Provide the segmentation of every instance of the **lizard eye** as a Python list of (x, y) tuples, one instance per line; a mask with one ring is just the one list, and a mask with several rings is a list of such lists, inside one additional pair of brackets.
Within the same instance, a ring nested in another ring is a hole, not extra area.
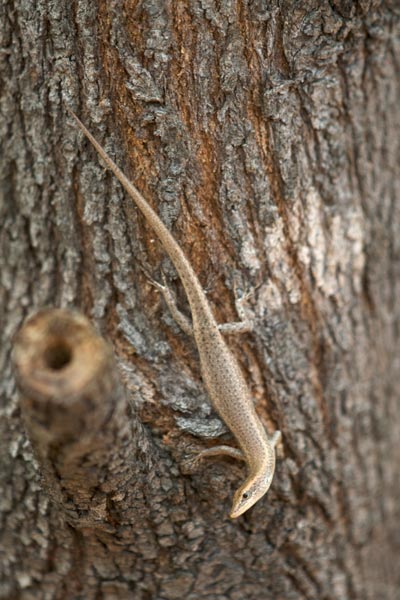
[(246, 492), (244, 492), (242, 496), (243, 499), (247, 499), (249, 496), (250, 495)]

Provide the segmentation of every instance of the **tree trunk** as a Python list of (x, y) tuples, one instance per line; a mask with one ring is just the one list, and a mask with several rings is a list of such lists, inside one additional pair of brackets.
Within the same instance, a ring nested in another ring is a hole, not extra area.
[[(399, 12), (395, 2), (310, 2), (115, 0), (109, 2), (4, 0), (1, 6), (0, 134), (2, 142), (0, 223), (1, 416), (0, 427), (0, 598), (42, 599), (273, 600), (398, 599), (400, 575), (394, 564), (400, 550), (399, 348), (400, 182), (400, 43)], [(237, 320), (234, 296), (250, 292), (245, 311), (256, 325), (253, 333), (227, 339), (249, 381), (259, 415), (270, 432), (280, 428), (283, 440), (272, 485), (267, 495), (237, 521), (228, 519), (232, 496), (245, 477), (245, 466), (225, 456), (194, 463), (192, 454), (220, 442), (235, 441), (212, 409), (202, 383), (195, 343), (178, 328), (144, 271), (159, 280), (163, 270), (184, 311), (189, 309), (178, 277), (150, 228), (67, 114), (66, 106), (73, 109), (142, 192), (181, 245), (203, 284), (218, 322)], [(31, 326), (45, 318), (40, 335), (71, 336), (47, 365), (59, 387), (30, 388), (26, 380), (41, 373)], [(65, 367), (83, 338), (90, 340), (88, 359), (74, 353), (73, 365), (92, 377), (76, 388)], [(20, 388), (17, 393), (11, 352), (14, 336), (29, 314), (39, 312), (15, 340), (14, 354)], [(84, 312), (108, 344), (76, 313), (41, 310), (49, 306)]]

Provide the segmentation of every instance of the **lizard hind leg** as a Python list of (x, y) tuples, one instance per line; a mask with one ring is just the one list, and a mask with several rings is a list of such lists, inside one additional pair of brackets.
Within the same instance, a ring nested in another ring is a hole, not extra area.
[(252, 331), (254, 327), (251, 321), (245, 320), (247, 321), (242, 321), (219, 324), (218, 327), (219, 331), (224, 334), (234, 334), (247, 333)]
[(224, 334), (234, 334), (247, 333), (253, 331), (254, 327), (254, 323), (246, 316), (243, 304), (253, 292), (248, 292), (242, 296), (238, 297), (236, 293), (236, 285), (234, 285), (235, 297), (235, 305), (236, 311), (241, 321), (226, 323), (218, 325), (218, 329)]
[(158, 290), (161, 292), (172, 316), (176, 322), (185, 333), (193, 337), (193, 328), (191, 323), (189, 319), (178, 309), (176, 299), (174, 295), (170, 289), (167, 285), (166, 279), (164, 274), (162, 272), (163, 284), (158, 282), (153, 279), (145, 272), (146, 276), (151, 284)]

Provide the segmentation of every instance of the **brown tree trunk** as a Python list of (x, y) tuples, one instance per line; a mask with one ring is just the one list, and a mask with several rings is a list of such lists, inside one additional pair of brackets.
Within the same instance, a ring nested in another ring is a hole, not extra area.
[[(399, 443), (400, 219), (400, 52), (399, 12), (396, 2), (312, 2), (113, 0), (107, 2), (6, 0), (0, 5), (0, 131), (1, 142), (0, 267), (1, 378), (0, 462), (0, 598), (20, 599), (295, 600), (398, 599), (399, 593), (400, 511)], [(228, 516), (232, 496), (245, 475), (245, 466), (222, 456), (193, 466), (192, 453), (231, 437), (211, 408), (201, 380), (195, 344), (178, 328), (142, 269), (159, 279), (162, 267), (184, 310), (188, 308), (179, 279), (147, 224), (73, 124), (64, 107), (72, 107), (155, 208), (183, 248), (203, 284), (219, 322), (236, 320), (234, 293), (252, 292), (245, 309), (256, 325), (254, 333), (227, 339), (246, 373), (258, 411), (267, 428), (282, 430), (283, 446), (270, 492), (251, 510), (234, 522)], [(69, 308), (84, 313), (108, 342), (108, 346), (77, 313), (39, 312), (42, 335), (54, 335), (53, 317), (61, 318), (73, 352), (80, 343), (72, 335), (77, 322), (100, 355), (88, 387), (72, 388), (63, 363), (88, 371), (88, 363), (61, 351), (44, 366), (54, 372), (62, 388), (25, 388), (26, 376), (37, 377), (36, 350), (26, 358), (33, 338), (17, 336), (14, 353), (22, 394), (17, 393), (12, 358), (13, 338), (28, 315), (47, 307)]]

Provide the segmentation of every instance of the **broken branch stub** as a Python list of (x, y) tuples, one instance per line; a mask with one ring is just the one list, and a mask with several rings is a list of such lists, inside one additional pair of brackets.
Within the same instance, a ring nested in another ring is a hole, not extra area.
[(132, 461), (140, 441), (140, 427), (135, 440), (132, 434), (131, 418), (127, 417), (128, 406), (112, 351), (86, 318), (78, 313), (61, 309), (45, 309), (27, 319), (15, 339), (14, 356), (18, 384), (21, 394), (21, 408), (25, 426), (41, 468), (48, 494), (60, 508), (69, 522), (76, 527), (99, 527), (109, 529), (112, 524), (107, 510), (111, 500), (123, 498), (132, 476)]

